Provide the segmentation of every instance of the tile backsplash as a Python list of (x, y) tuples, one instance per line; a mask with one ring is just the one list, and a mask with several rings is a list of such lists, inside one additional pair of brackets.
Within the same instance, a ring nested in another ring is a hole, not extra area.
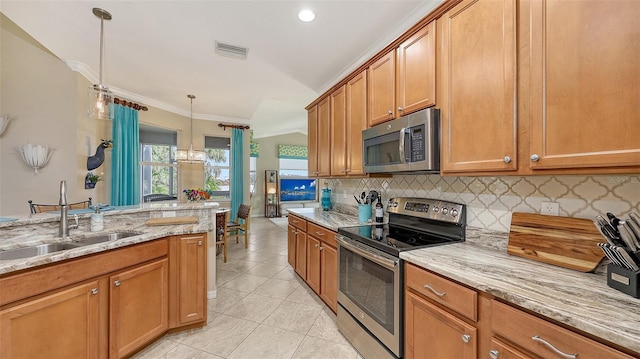
[(348, 205), (356, 205), (353, 195), (358, 195), (363, 191), (376, 190), (381, 194), (384, 201), (392, 197), (422, 197), (440, 199), (467, 204), (467, 226), (509, 232), (512, 212), (540, 213), (541, 202), (545, 201), (558, 202), (560, 216), (592, 219), (595, 215), (610, 212), (621, 216), (633, 211), (640, 213), (640, 175), (558, 176), (515, 176), (493, 177), (444, 177), (437, 175), (395, 175), (389, 178), (353, 179), (330, 179), (326, 180), (332, 191), (332, 202)]

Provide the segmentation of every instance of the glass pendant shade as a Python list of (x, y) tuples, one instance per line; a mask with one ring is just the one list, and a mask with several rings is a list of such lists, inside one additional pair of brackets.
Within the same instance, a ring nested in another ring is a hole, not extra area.
[(111, 92), (106, 86), (99, 84), (89, 86), (88, 91), (88, 100), (89, 105), (88, 114), (89, 117), (94, 119), (107, 120), (112, 119), (111, 112), (111, 105), (113, 101), (113, 97)]
[(100, 43), (99, 84), (94, 84), (88, 88), (88, 109), (87, 114), (89, 118), (107, 120), (112, 119), (111, 110), (111, 105), (113, 101), (113, 97), (111, 91), (102, 82), (103, 60), (103, 46), (104, 20), (111, 20), (112, 18), (111, 14), (105, 10), (98, 8), (93, 8), (92, 11), (95, 16), (99, 18), (101, 23), (100, 36)]
[(191, 101), (190, 132), (190, 142), (189, 149), (178, 149), (176, 152), (176, 159), (178, 162), (189, 163), (204, 163), (208, 157), (206, 152), (202, 150), (194, 150), (193, 147), (192, 137), (193, 133), (193, 99), (196, 97), (193, 95), (186, 95)]

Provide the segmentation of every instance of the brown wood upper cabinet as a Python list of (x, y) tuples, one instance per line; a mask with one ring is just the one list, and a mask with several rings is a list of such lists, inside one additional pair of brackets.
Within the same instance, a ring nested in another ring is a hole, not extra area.
[(369, 110), (369, 127), (424, 108), (435, 105), (436, 51), (435, 22), (431, 22), (417, 32), (395, 49), (389, 52), (369, 66), (368, 70), (369, 84), (368, 92)]
[(330, 122), (331, 118), (330, 113), (330, 97), (326, 97), (308, 110), (308, 171), (310, 176), (315, 177), (329, 177), (331, 170), (331, 153), (329, 150), (331, 135)]
[(362, 131), (367, 128), (367, 71), (362, 71), (354, 78), (331, 94), (331, 146), (324, 151), (330, 150), (332, 154), (331, 161), (331, 177), (346, 176), (364, 176), (362, 152)]
[(530, 2), (531, 73), (530, 94), (531, 111), (530, 138), (530, 157), (525, 159), (532, 169), (615, 167), (640, 165), (640, 63), (637, 58), (640, 51), (639, 21), (640, 17), (640, 1), (582, 1), (540, 0)]
[(517, 127), (516, 96), (516, 3), (511, 0), (465, 0), (444, 14), (438, 21), (442, 37), (441, 68), (441, 81), (439, 104), (441, 108), (442, 140), (441, 169), (443, 173), (486, 171), (515, 171), (517, 167), (517, 152), (516, 139)]

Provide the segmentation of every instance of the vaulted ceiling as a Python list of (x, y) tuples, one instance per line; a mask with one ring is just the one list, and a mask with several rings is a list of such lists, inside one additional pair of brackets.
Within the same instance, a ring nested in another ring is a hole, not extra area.
[[(439, 4), (442, 0), (314, 1), (145, 1), (62, 1), (2, 0), (0, 4), (0, 11), (72, 68), (80, 72), (93, 83), (98, 83), (99, 61), (100, 20), (92, 14), (92, 8), (99, 7), (111, 13), (113, 19), (104, 23), (104, 64), (103, 83), (118, 95), (151, 106), (189, 116), (189, 93), (197, 95), (193, 106), (194, 118), (248, 124), (254, 129), (255, 138), (294, 132), (306, 133), (306, 105), (401, 34)], [(247, 60), (241, 60), (217, 55), (214, 48), (217, 41), (249, 49)], [(304, 8), (313, 9), (317, 18), (308, 24), (298, 20), (297, 13)]]

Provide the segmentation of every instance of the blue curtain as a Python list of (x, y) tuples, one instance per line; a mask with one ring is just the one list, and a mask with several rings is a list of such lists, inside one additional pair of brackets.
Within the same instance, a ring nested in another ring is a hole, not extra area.
[(138, 204), (140, 199), (139, 147), (139, 133), (138, 112), (131, 108), (120, 105), (113, 105), (114, 112), (112, 124), (112, 138), (113, 142), (112, 159), (111, 192), (111, 205), (117, 206)]
[(232, 129), (231, 164), (231, 214), (232, 220), (236, 220), (238, 210), (244, 199), (244, 154), (243, 129)]

